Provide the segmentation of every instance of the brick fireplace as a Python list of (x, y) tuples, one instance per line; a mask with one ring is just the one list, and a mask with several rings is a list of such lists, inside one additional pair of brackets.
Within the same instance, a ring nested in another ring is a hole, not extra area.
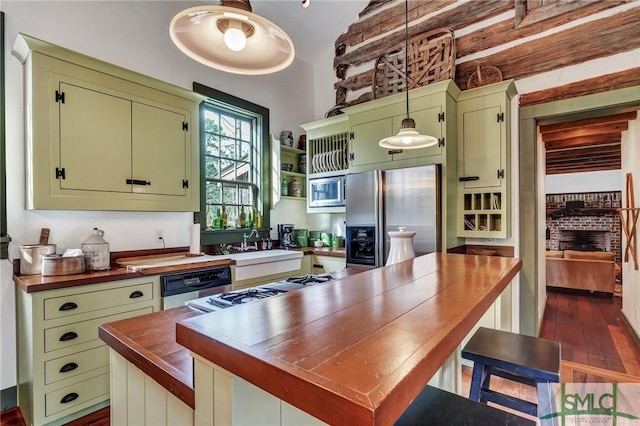
[(564, 250), (568, 249), (588, 251), (610, 251), (614, 253), (616, 262), (621, 262), (622, 256), (622, 231), (620, 219), (616, 209), (620, 207), (621, 197), (621, 191), (614, 191), (610, 192), (559, 194), (548, 194), (546, 198), (547, 216), (546, 220), (547, 230), (546, 250)]

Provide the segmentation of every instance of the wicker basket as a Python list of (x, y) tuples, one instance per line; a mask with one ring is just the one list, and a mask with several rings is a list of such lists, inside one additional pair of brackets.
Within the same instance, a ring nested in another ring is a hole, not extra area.
[(497, 68), (493, 66), (483, 66), (483, 67), (479, 64), (476, 71), (472, 74), (468, 80), (467, 84), (467, 88), (470, 89), (503, 81), (503, 77), (501, 71)]
[(405, 91), (405, 70), (407, 70), (408, 90), (436, 82), (455, 78), (455, 46), (453, 29), (447, 28), (441, 28), (418, 34), (408, 39), (407, 43), (408, 49), (408, 64), (404, 65), (405, 59), (404, 46), (382, 55), (376, 59), (372, 89), (374, 99)]

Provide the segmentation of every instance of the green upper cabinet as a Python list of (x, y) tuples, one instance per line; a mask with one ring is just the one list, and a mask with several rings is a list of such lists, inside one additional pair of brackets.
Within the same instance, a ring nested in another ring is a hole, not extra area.
[[(411, 150), (405, 150), (393, 155), (394, 161), (415, 158), (438, 156), (442, 155), (445, 141), (443, 135), (445, 133), (444, 124), (445, 120), (444, 105), (440, 105), (440, 96), (436, 95), (434, 100), (436, 101), (434, 106), (412, 111), (410, 115), (416, 123), (416, 129), (420, 134), (433, 136), (439, 140), (439, 143), (430, 147)], [(394, 117), (393, 124), (394, 134), (399, 131), (402, 120), (407, 117), (404, 115)]]
[(349, 161), (349, 167), (354, 168), (388, 162), (394, 160), (389, 150), (378, 145), (379, 140), (393, 135), (393, 118), (390, 117), (361, 123), (351, 125)]
[(459, 237), (492, 238), (508, 238), (510, 234), (510, 185), (511, 175), (510, 164), (511, 100), (516, 94), (514, 81), (507, 81), (464, 91), (458, 99), (457, 125), (458, 129), (458, 195), (457, 232)]
[(189, 91), (100, 61), (24, 35), (18, 35), (13, 54), (25, 65), (27, 141), (27, 209), (40, 209), (176, 211), (199, 211), (199, 103), (204, 98)]
[(505, 153), (506, 127), (504, 123), (504, 105), (485, 106), (479, 103), (473, 107), (469, 108), (463, 103), (463, 111), (460, 115), (463, 143), (461, 147), (462, 154), (461, 175), (464, 188), (479, 188), (500, 187), (504, 178), (504, 174), (506, 157)]
[[(53, 143), (59, 146), (59, 156), (52, 158), (52, 167), (58, 170), (58, 177), (56, 181), (62, 190), (127, 192), (130, 186), (125, 183), (131, 172), (131, 102), (116, 96), (109, 95), (95, 90), (59, 81), (57, 108), (52, 113), (58, 116), (59, 129), (54, 126)], [(61, 100), (64, 93), (64, 104)]]
[[(416, 166), (428, 164), (446, 164), (452, 153), (455, 159), (455, 134), (456, 100), (460, 91), (452, 80), (447, 80), (411, 90), (409, 94), (409, 115), (416, 123), (417, 130), (421, 133), (436, 137), (440, 142), (436, 145), (420, 149), (390, 150), (379, 146), (379, 140), (395, 134), (399, 131), (401, 122), (406, 116), (406, 94), (403, 92), (343, 109), (349, 117), (350, 131), (349, 162), (349, 172), (357, 172), (378, 169), (387, 169)], [(448, 142), (454, 144), (447, 154), (446, 146)]]

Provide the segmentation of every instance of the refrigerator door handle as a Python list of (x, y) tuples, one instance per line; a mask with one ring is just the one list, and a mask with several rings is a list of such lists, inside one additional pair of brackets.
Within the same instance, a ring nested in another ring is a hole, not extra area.
[(376, 232), (375, 239), (376, 243), (375, 252), (375, 266), (378, 267), (384, 266), (385, 262), (384, 256), (385, 254), (385, 238), (384, 209), (384, 172), (380, 170), (375, 170), (375, 187), (376, 191), (375, 202), (375, 210)]

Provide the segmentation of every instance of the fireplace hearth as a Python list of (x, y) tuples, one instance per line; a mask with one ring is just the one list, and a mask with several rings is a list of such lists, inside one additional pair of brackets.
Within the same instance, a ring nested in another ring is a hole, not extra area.
[(609, 231), (589, 230), (575, 230), (561, 229), (559, 232), (559, 237), (558, 250), (565, 250), (590, 251), (610, 251), (611, 247), (611, 234)]

